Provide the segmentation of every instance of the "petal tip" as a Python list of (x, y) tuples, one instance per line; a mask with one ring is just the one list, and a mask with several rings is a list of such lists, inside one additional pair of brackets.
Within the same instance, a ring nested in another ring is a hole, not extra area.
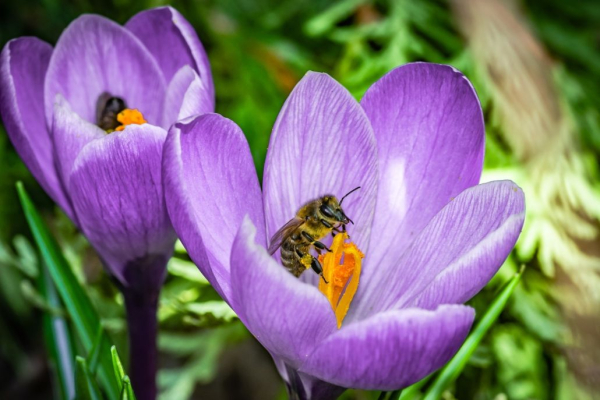
[(183, 119), (174, 124), (171, 129), (175, 129), (179, 130), (183, 134), (193, 133), (191, 132), (198, 124), (205, 123), (218, 123), (220, 122), (234, 127), (234, 131), (241, 133), (241, 130), (237, 124), (232, 120), (221, 115), (217, 113), (204, 113), (206, 114), (191, 116)]
[(318, 84), (333, 84), (342, 87), (333, 77), (328, 74), (324, 72), (308, 71), (298, 83), (297, 87), (302, 85), (307, 84), (314, 82)]

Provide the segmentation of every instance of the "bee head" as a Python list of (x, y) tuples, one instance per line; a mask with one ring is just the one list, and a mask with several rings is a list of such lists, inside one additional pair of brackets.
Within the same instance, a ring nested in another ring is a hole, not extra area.
[(354, 224), (352, 220), (346, 216), (341, 206), (344, 200), (347, 196), (360, 188), (360, 186), (355, 188), (342, 197), (342, 199), (338, 202), (337, 197), (329, 195), (322, 198), (322, 202), (319, 208), (321, 214), (332, 222), (340, 223), (344, 225), (350, 223)]
[(319, 208), (320, 213), (328, 220), (331, 222), (338, 223), (346, 224), (350, 221), (343, 211), (337, 199), (333, 196), (326, 196), (322, 198), (322, 202)]

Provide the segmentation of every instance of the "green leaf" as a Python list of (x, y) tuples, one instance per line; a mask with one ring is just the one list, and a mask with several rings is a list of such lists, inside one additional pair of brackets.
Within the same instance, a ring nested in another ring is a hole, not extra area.
[(209, 285), (208, 281), (202, 274), (196, 266), (192, 262), (173, 257), (169, 262), (167, 267), (169, 272), (173, 275), (181, 277), (193, 282), (203, 285)]
[(24, 236), (16, 235), (13, 240), (13, 244), (17, 252), (18, 256), (18, 264), (20, 269), (28, 276), (32, 278), (36, 278), (39, 272), (38, 269), (38, 262), (35, 251), (32, 247), (28, 240)]
[(377, 400), (393, 400), (398, 399), (402, 391), (403, 390), (396, 390), (392, 391), (382, 391), (379, 396)]
[(398, 399), (400, 396), (402, 392), (402, 390), (396, 390), (391, 392), (388, 398), (391, 400)]
[(62, 308), (58, 308), (47, 301), (47, 300), (41, 292), (44, 288), (40, 288), (38, 282), (38, 288), (35, 287), (31, 281), (27, 280), (22, 280), (20, 283), (20, 287), (23, 298), (33, 306), (48, 314), (52, 316), (63, 317), (67, 317), (66, 311)]
[(494, 373), (501, 385), (503, 391), (509, 399), (549, 399), (549, 389), (546, 384), (548, 379), (546, 363), (544, 359), (543, 345), (537, 338), (529, 333), (527, 329), (515, 324), (504, 323), (494, 328), (490, 342), (496, 361)]
[(113, 345), (110, 350), (111, 351), (111, 355), (114, 374), (117, 381), (121, 383), (120, 387), (122, 388), (122, 381), (125, 375), (124, 369), (121, 362), (117, 351), (115, 346)]
[(86, 359), (77, 355), (76, 360), (77, 367), (75, 377), (76, 400), (102, 400), (102, 396), (94, 378), (87, 365)]
[(126, 375), (119, 356), (115, 346), (113, 345), (111, 348), (111, 354), (113, 366), (114, 374), (116, 378), (120, 383), (121, 392), (120, 397), (121, 400), (135, 400), (135, 396), (131, 385), (130, 378)]
[(390, 398), (393, 400), (410, 400), (420, 397), (420, 389), (432, 378), (432, 373), (424, 378), (410, 386), (406, 388), (402, 391), (400, 396), (396, 398)]
[[(85, 351), (89, 353), (93, 347), (100, 325), (100, 320), (89, 298), (73, 273), (59, 247), (31, 201), (22, 183), (18, 182), (16, 186), (21, 204), (28, 223), (41, 254), (42, 259), (73, 322), (77, 334)], [(104, 388), (111, 399), (118, 398), (120, 391), (119, 385), (112, 373), (112, 361), (108, 351), (101, 351), (98, 374)], [(111, 339), (103, 333), (102, 346), (107, 349)]]
[(6, 244), (0, 242), (0, 262), (14, 267), (19, 270), (28, 277), (32, 279), (36, 279), (38, 275), (38, 261), (36, 256), (36, 252), (29, 243), (23, 236), (18, 235), (13, 238), (13, 245), (16, 251), (16, 253)]
[(134, 394), (133, 389), (131, 385), (130, 378), (126, 375), (125, 375), (122, 380), (122, 388), (120, 400), (135, 400), (136, 398)]
[(191, 303), (185, 305), (185, 309), (191, 314), (184, 317), (184, 321), (189, 324), (199, 327), (205, 327), (216, 326), (228, 323), (238, 318), (236, 314), (227, 303), (221, 300), (216, 300), (214, 301), (210, 301)]
[(426, 392), (422, 400), (436, 400), (441, 398), (443, 392), (455, 381), (462, 371), (473, 353), (481, 341), (503, 310), (515, 288), (519, 282), (523, 272), (522, 268), (506, 285), (500, 293), (494, 300), (491, 305), (458, 352), (445, 366)]
[[(44, 337), (49, 357), (53, 366), (58, 393), (58, 397), (65, 399), (72, 399), (75, 391), (74, 377), (73, 352), (74, 347), (71, 340), (71, 335), (65, 317), (47, 312), (43, 314), (43, 323)], [(43, 270), (38, 277), (38, 284), (39, 290), (44, 302), (51, 307), (56, 308), (62, 307), (59, 297), (47, 271)]]
[(102, 325), (100, 325), (95, 339), (92, 347), (87, 356), (87, 361), (89, 366), (89, 370), (95, 375), (97, 369), (100, 358), (100, 352), (103, 346), (104, 332)]
[(307, 36), (318, 36), (323, 34), (330, 30), (338, 21), (343, 19), (352, 14), (358, 6), (366, 2), (366, 0), (344, 0), (336, 3), (326, 10), (322, 11), (318, 15), (307, 21), (304, 27), (304, 30)]

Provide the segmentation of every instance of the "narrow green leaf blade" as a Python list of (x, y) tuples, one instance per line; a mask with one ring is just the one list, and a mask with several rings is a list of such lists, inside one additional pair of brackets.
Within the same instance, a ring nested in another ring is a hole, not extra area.
[(396, 400), (396, 399), (400, 398), (402, 391), (403, 390), (396, 390), (391, 392), (388, 398), (388, 399), (392, 400)]
[(110, 350), (111, 351), (111, 355), (114, 374), (118, 382), (122, 382), (123, 379), (125, 375), (124, 369), (121, 362), (117, 351), (115, 346), (113, 345)]
[(521, 270), (509, 281), (501, 292), (494, 300), (491, 305), (473, 331), (458, 352), (446, 365), (428, 389), (422, 400), (435, 400), (440, 399), (444, 390), (459, 376), (473, 353), (485, 335), (502, 312), (515, 288), (519, 282), (524, 270)]
[(89, 369), (85, 358), (77, 356), (76, 361), (77, 366), (75, 375), (76, 391), (76, 400), (103, 400), (99, 389)]
[(93, 374), (95, 374), (97, 369), (98, 365), (100, 359), (101, 351), (106, 345), (105, 340), (106, 336), (103, 329), (101, 325), (99, 325), (98, 331), (92, 347), (89, 352), (86, 360), (88, 364), (89, 371)]
[[(100, 320), (89, 298), (73, 273), (63, 255), (58, 245), (54, 239), (34, 206), (21, 182), (16, 185), (21, 204), (28, 223), (46, 266), (61, 298), (73, 322), (76, 332), (86, 352), (90, 352), (94, 344), (95, 339), (100, 326)], [(105, 351), (101, 353), (98, 373), (101, 381), (110, 398), (118, 398), (120, 393), (119, 385), (112, 372), (112, 361), (109, 352)], [(104, 334), (104, 342), (109, 343), (110, 339)]]
[(431, 374), (410, 386), (402, 390), (401, 395), (396, 398), (392, 398), (392, 400), (411, 400), (417, 398), (419, 398), (421, 394), (420, 389), (428, 382), (429, 382), (433, 374)]
[(130, 380), (130, 378), (126, 375), (125, 375), (122, 380), (121, 400), (136, 400)]
[[(43, 316), (43, 327), (45, 340), (50, 359), (53, 365), (56, 376), (58, 394), (60, 398), (68, 400), (72, 399), (75, 391), (74, 376), (75, 368), (73, 362), (74, 356), (71, 336), (65, 317), (50, 314), (49, 312), (45, 312)], [(62, 308), (58, 294), (48, 274), (47, 270), (44, 269), (38, 276), (38, 283), (39, 291), (45, 302), (53, 308)]]
[(113, 345), (111, 348), (111, 353), (113, 365), (114, 372), (116, 379), (120, 382), (121, 390), (121, 399), (126, 400), (135, 400), (135, 396), (131, 385), (130, 378), (126, 375), (119, 356), (115, 346)]

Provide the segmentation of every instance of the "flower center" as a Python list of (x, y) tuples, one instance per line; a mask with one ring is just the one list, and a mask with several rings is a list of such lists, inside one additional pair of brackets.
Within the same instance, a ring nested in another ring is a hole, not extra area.
[(143, 124), (147, 122), (140, 111), (136, 109), (125, 109), (117, 115), (117, 121), (122, 124), (115, 128), (116, 131), (120, 131), (124, 130), (127, 125), (135, 124), (139, 125)]
[(96, 121), (97, 125), (108, 133), (124, 130), (127, 125), (136, 124), (143, 124), (147, 122), (140, 111), (136, 109), (128, 109), (125, 101), (119, 97), (113, 96), (109, 93), (105, 92), (100, 95), (97, 101), (96, 112)]
[(319, 289), (326, 297), (329, 301), (336, 316), (337, 324), (339, 329), (349, 309), (352, 300), (357, 290), (361, 271), (362, 261), (364, 255), (353, 242), (345, 243), (345, 241), (348, 237), (347, 233), (343, 232), (337, 234), (334, 238), (331, 247), (332, 252), (323, 254), (319, 256), (319, 260), (323, 267), (323, 276), (329, 283), (328, 285), (321, 279), (319, 283)]

